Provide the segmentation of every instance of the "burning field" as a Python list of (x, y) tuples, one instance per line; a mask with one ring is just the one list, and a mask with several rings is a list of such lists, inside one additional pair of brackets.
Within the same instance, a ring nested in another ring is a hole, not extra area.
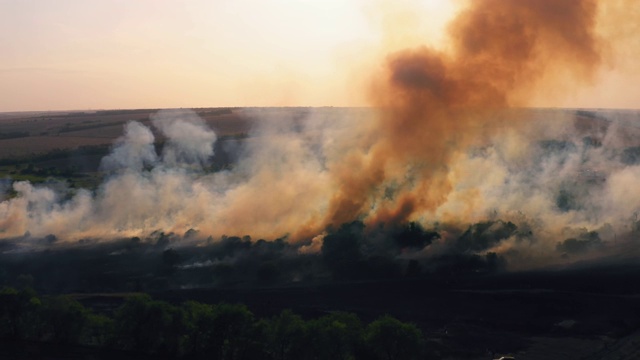
[[(449, 45), (442, 50), (425, 46), (391, 52), (371, 77), (366, 89), (372, 109), (311, 109), (302, 116), (265, 109), (243, 109), (243, 117), (254, 119), (248, 138), (225, 144), (225, 154), (233, 159), (232, 165), (222, 170), (211, 168), (217, 134), (194, 112), (186, 110), (162, 110), (150, 116), (151, 122), (129, 121), (100, 166), (104, 181), (95, 189), (69, 189), (63, 183), (50, 187), (22, 181), (6, 182), (0, 207), (0, 236), (20, 248), (40, 244), (44, 238), (56, 238), (56, 243), (101, 242), (137, 237), (145, 241), (162, 232), (175, 240), (173, 247), (218, 241), (234, 235), (269, 241), (280, 239), (304, 254), (318, 252), (342, 230), (357, 224), (358, 252), (384, 252), (391, 242), (400, 250), (392, 256), (415, 260), (450, 254), (496, 256), (510, 268), (528, 268), (620, 253), (629, 256), (637, 235), (640, 194), (634, 188), (640, 176), (639, 114), (635, 111), (531, 109), (532, 99), (556, 97), (593, 82), (600, 70), (614, 65), (622, 34), (611, 42), (612, 24), (634, 23), (634, 11), (625, 12), (629, 18), (619, 18), (625, 2), (567, 1), (485, 1), (470, 2), (449, 25)], [(623, 42), (627, 50), (633, 41)]]
[[(260, 316), (273, 316), (286, 307), (312, 319), (332, 311), (351, 311), (367, 321), (386, 313), (417, 323), (434, 358), (471, 358), (492, 354), (494, 348), (526, 358), (601, 358), (638, 354), (638, 328), (640, 199), (640, 110), (563, 107), (566, 100), (613, 73), (638, 77), (640, 5), (632, 0), (460, 0), (460, 8), (447, 27), (446, 40), (440, 47), (431, 44), (404, 46), (410, 18), (386, 14), (412, 14), (412, 1), (372, 1), (370, 15), (382, 14), (383, 41), (374, 60), (357, 60), (352, 91), (367, 99), (367, 107), (256, 107), (114, 110), (60, 113), (0, 113), (0, 173), (8, 175), (0, 180), (0, 284), (19, 288), (21, 293), (68, 294), (100, 313), (111, 314), (133, 292), (146, 292), (175, 304), (185, 300), (243, 302)], [(4, 288), (4, 298), (18, 298), (19, 290)]]

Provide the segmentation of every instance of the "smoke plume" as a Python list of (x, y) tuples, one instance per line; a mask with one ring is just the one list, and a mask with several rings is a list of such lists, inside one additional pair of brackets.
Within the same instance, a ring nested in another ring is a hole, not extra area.
[[(417, 237), (397, 242), (410, 245), (402, 256), (433, 256), (449, 253), (497, 253), (530, 265), (557, 258), (606, 251), (614, 241), (632, 241), (638, 229), (637, 213), (640, 209), (640, 191), (635, 191), (640, 172), (638, 112), (527, 109), (533, 99), (558, 94), (592, 82), (613, 51), (598, 29), (606, 28), (599, 1), (591, 0), (469, 0), (449, 26), (449, 41), (446, 48), (415, 47), (389, 53), (380, 70), (373, 73), (368, 93), (374, 110), (318, 109), (303, 114), (272, 109), (236, 111), (256, 124), (248, 138), (235, 148), (237, 161), (228, 169), (213, 171), (209, 166), (217, 136), (195, 113), (188, 111), (163, 111), (152, 117), (153, 129), (132, 120), (100, 166), (107, 176), (96, 191), (64, 189), (58, 191), (24, 182), (13, 182), (13, 195), (0, 202), (0, 235), (4, 238), (42, 238), (53, 233), (60, 240), (113, 239), (157, 233), (191, 234), (184, 241), (220, 239), (225, 235), (249, 235), (270, 240), (284, 237), (304, 254), (321, 251), (327, 238), (332, 245), (341, 238), (333, 233), (343, 225), (361, 220), (366, 228), (358, 235), (361, 242), (384, 243), (384, 236)], [(409, 222), (420, 225), (407, 233), (398, 226)]]
[[(425, 47), (405, 50), (389, 55), (385, 68), (371, 90), (374, 104), (385, 110), (378, 116), (376, 130), (379, 138), (365, 156), (370, 160), (356, 165), (363, 168), (353, 171), (353, 165), (337, 172), (340, 188), (330, 207), (330, 222), (344, 222), (361, 215), (366, 208), (380, 205), (382, 220), (405, 220), (416, 212), (433, 210), (443, 203), (452, 187), (449, 177), (449, 164), (457, 154), (472, 145), (479, 146), (486, 136), (495, 132), (502, 119), (498, 110), (510, 107), (528, 105), (526, 100), (537, 88), (552, 80), (554, 71), (567, 70), (577, 81), (588, 81), (600, 64), (599, 41), (594, 32), (596, 9), (596, 1), (486, 1), (471, 1), (468, 8), (462, 11), (450, 26), (451, 49), (445, 52)], [(401, 192), (388, 204), (380, 203), (372, 204), (371, 193), (391, 182), (399, 184)], [(509, 126), (515, 126), (521, 115), (508, 118)]]

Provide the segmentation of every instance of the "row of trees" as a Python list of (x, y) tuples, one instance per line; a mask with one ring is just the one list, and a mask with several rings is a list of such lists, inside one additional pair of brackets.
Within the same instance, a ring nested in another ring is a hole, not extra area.
[(38, 297), (33, 290), (6, 288), (0, 291), (0, 334), (4, 339), (40, 341), (66, 346), (82, 345), (95, 347), (97, 352), (103, 349), (115, 349), (145, 354), (156, 354), (171, 358), (245, 359), (415, 359), (424, 357), (423, 335), (417, 327), (388, 316), (383, 317), (364, 325), (355, 314), (342, 312), (331, 313), (316, 319), (306, 320), (288, 310), (270, 318), (257, 318), (244, 305), (232, 304), (211, 305), (190, 301), (177, 306), (153, 299), (144, 294), (132, 295), (111, 315), (96, 314), (68, 296), (52, 296)]

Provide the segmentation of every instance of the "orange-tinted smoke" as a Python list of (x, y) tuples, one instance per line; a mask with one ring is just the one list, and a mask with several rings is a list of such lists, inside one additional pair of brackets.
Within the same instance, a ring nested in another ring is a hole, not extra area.
[[(479, 145), (483, 137), (493, 132), (502, 123), (498, 111), (505, 108), (528, 105), (528, 99), (534, 92), (558, 82), (568, 80), (589, 81), (601, 63), (601, 44), (595, 33), (597, 0), (472, 0), (458, 15), (449, 26), (450, 48), (447, 52), (425, 47), (408, 49), (390, 54), (383, 71), (377, 74), (370, 92), (373, 105), (381, 109), (375, 130), (380, 139), (363, 154), (347, 154), (343, 165), (336, 166), (334, 170), (339, 190), (331, 201), (326, 223), (334, 225), (366, 216), (372, 222), (393, 222), (406, 221), (416, 214), (434, 210), (445, 201), (454, 186), (448, 178), (448, 165), (456, 155), (473, 145)], [(389, 180), (407, 179), (395, 192), (391, 201), (383, 201), (378, 197)]]

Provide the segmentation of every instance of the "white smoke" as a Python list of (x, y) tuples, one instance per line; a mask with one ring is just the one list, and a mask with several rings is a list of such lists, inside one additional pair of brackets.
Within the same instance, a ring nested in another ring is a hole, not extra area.
[[(34, 238), (55, 234), (61, 242), (89, 238), (108, 240), (130, 236), (148, 236), (157, 231), (180, 234), (194, 228), (199, 239), (248, 234), (255, 238), (273, 239), (284, 236), (310, 244), (300, 249), (302, 253), (319, 251), (324, 233), (327, 208), (338, 187), (331, 171), (343, 171), (350, 157), (366, 156), (371, 141), (369, 113), (353, 111), (331, 111), (316, 110), (297, 117), (285, 112), (269, 111), (245, 111), (244, 115), (255, 119), (256, 126), (242, 144), (238, 162), (230, 169), (214, 172), (205, 167), (212, 159), (216, 135), (193, 111), (162, 112), (152, 117), (152, 123), (164, 141), (162, 156), (156, 154), (153, 130), (138, 122), (129, 122), (111, 152), (101, 163), (108, 176), (96, 190), (58, 190), (22, 181), (13, 182), (13, 194), (0, 203), (0, 237), (7, 238), (29, 235)], [(541, 263), (541, 259), (560, 258), (555, 248), (559, 241), (595, 230), (605, 243), (618, 239), (632, 239), (640, 209), (640, 159), (622, 161), (625, 154), (639, 145), (640, 128), (636, 126), (637, 114), (599, 113), (594, 118), (576, 117), (575, 112), (533, 112), (533, 117), (525, 126), (503, 128), (472, 149), (461, 149), (448, 165), (448, 178), (454, 187), (437, 209), (414, 213), (411, 218), (429, 228), (451, 224), (463, 227), (474, 222), (499, 219), (515, 222), (521, 234), (505, 240), (488, 250), (519, 257), (521, 264)], [(373, 204), (394, 201), (393, 182), (403, 177), (394, 173), (381, 189), (372, 190)], [(442, 240), (432, 245), (433, 252), (451, 239), (444, 230)], [(373, 207), (360, 218), (366, 222), (376, 215)]]
[(188, 110), (163, 110), (152, 116), (153, 125), (158, 128), (168, 140), (163, 149), (162, 159), (166, 166), (178, 166), (183, 164), (205, 165), (214, 154), (213, 145), (216, 140), (216, 134), (210, 129), (206, 125), (193, 111)]
[(102, 159), (101, 168), (106, 171), (111, 171), (128, 170), (138, 172), (142, 171), (145, 166), (153, 166), (157, 161), (157, 157), (154, 146), (155, 139), (151, 130), (138, 122), (133, 121), (126, 124), (125, 129), (125, 134), (117, 140), (111, 154)]

